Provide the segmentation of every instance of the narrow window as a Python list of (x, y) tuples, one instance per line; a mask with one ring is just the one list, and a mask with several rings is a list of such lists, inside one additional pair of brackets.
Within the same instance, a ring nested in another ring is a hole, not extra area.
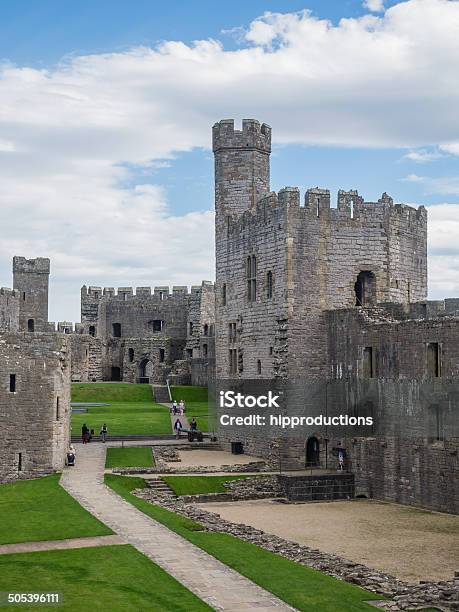
[(267, 298), (270, 299), (273, 297), (273, 275), (271, 271), (268, 271), (267, 274), (266, 282), (267, 290)]
[(237, 367), (238, 365), (238, 372), (241, 373), (243, 372), (244, 365), (243, 360), (243, 352), (240, 348), (238, 351), (237, 357), (238, 361)]
[(209, 334), (209, 327), (206, 323), (203, 328), (203, 332), (204, 336), (208, 336)]
[(272, 356), (273, 354), (273, 348), (271, 345), (269, 348), (269, 355)]
[(159, 297), (160, 301), (164, 301), (164, 292), (162, 291), (159, 292)]
[(119, 323), (113, 323), (112, 326), (112, 333), (113, 337), (120, 338), (121, 336), (121, 324)]
[(249, 302), (256, 302), (256, 293), (257, 289), (256, 285), (257, 263), (255, 255), (247, 256), (246, 265), (247, 293), (247, 298)]
[(237, 350), (235, 349), (229, 349), (229, 373), (232, 374), (236, 374), (237, 370)]
[(316, 217), (319, 217), (320, 213), (320, 199), (318, 196), (316, 199)]
[(349, 203), (350, 207), (350, 218), (353, 219), (354, 217), (354, 201), (352, 198)]
[(91, 325), (90, 327), (89, 325), (89, 336), (90, 334), (93, 338), (95, 335), (95, 326)]
[(12, 393), (16, 392), (16, 374), (10, 374), (9, 385), (9, 389)]
[(222, 305), (225, 306), (226, 306), (227, 296), (227, 287), (226, 283), (223, 283), (222, 288)]
[(229, 325), (229, 336), (228, 334), (229, 340), (230, 342), (234, 342), (236, 339), (236, 323), (234, 322), (230, 322)]
[(133, 348), (129, 348), (128, 353), (128, 358), (131, 363), (134, 361), (134, 350)]
[(159, 360), (162, 364), (164, 362), (165, 358), (165, 349), (161, 348), (159, 350)]
[(186, 350), (187, 358), (192, 358), (193, 356), (193, 349), (188, 349)]
[(373, 351), (373, 347), (365, 347), (363, 351), (363, 378), (373, 378), (374, 374)]
[(194, 325), (193, 322), (190, 321), (189, 324), (189, 335), (192, 336), (193, 334), (194, 329)]
[(29, 319), (27, 323), (28, 332), (34, 332), (34, 319)]
[(262, 372), (262, 365), (261, 360), (257, 360), (257, 372), (260, 376)]
[(440, 347), (438, 343), (429, 343), (427, 346), (427, 375), (436, 378), (441, 377), (441, 362)]
[(436, 442), (444, 440), (444, 431), (443, 416), (442, 411), (439, 405), (434, 405), (430, 407), (430, 420), (430, 437), (431, 441)]
[(23, 301), (26, 301), (26, 292), (22, 292), (22, 297)]
[(56, 402), (56, 420), (59, 421), (60, 417), (60, 402), (59, 397), (57, 397)]
[(208, 354), (208, 346), (207, 344), (203, 344), (202, 349), (203, 347), (203, 357), (206, 358), (207, 358)]
[(23, 468), (22, 467), (22, 453), (19, 453), (18, 456), (18, 472), (21, 472)]
[(409, 304), (411, 301), (411, 282), (409, 281), (407, 281), (407, 300)]

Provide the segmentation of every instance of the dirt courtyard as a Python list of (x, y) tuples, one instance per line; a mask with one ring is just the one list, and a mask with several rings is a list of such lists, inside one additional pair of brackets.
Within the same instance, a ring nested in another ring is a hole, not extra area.
[(327, 552), (338, 554), (348, 559), (385, 572), (412, 583), (422, 580), (451, 580), (455, 570), (459, 569), (459, 518), (452, 515), (430, 512), (404, 506), (370, 500), (361, 500), (325, 503), (293, 504), (281, 504), (271, 501), (260, 501), (213, 503), (199, 504), (201, 508), (211, 511), (230, 521), (249, 525), (298, 543)]

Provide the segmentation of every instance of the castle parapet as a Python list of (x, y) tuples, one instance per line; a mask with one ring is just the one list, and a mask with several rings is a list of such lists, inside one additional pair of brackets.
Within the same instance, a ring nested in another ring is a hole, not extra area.
[(271, 127), (254, 119), (244, 119), (242, 122), (242, 130), (234, 130), (234, 119), (226, 119), (216, 123), (213, 127), (213, 151), (215, 152), (226, 148), (235, 149), (242, 149), (253, 148), (268, 153), (271, 151)]
[(50, 258), (44, 258), (26, 259), (25, 257), (15, 256), (13, 258), (13, 273), (23, 273), (46, 274), (50, 273)]

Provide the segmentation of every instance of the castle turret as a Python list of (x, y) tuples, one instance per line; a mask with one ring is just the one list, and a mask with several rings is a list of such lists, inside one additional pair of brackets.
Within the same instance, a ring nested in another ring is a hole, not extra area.
[(44, 332), (48, 330), (48, 294), (50, 267), (50, 260), (46, 258), (27, 259), (23, 257), (13, 257), (13, 288), (19, 292), (19, 329), (22, 331), (36, 331)]
[(234, 130), (234, 119), (221, 120), (213, 126), (213, 149), (215, 157), (215, 197), (217, 217), (223, 221), (227, 215), (237, 215), (254, 207), (259, 198), (269, 192), (269, 158), (271, 150), (271, 128), (266, 124), (261, 124), (255, 119), (245, 119), (242, 123), (242, 130)]

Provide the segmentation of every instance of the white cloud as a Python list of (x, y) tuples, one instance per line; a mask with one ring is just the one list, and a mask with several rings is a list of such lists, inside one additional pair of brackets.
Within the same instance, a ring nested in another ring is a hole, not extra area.
[(459, 234), (459, 204), (441, 204), (427, 207), (429, 224), (428, 234), (429, 264), (429, 298), (434, 299), (440, 299), (446, 296), (453, 297), (459, 297), (459, 243), (457, 238)]
[(409, 152), (403, 156), (404, 158), (417, 163), (426, 163), (440, 159), (444, 156), (436, 151), (428, 151), (424, 149), (414, 150)]
[[(49, 255), (53, 258), (55, 281), (61, 284), (67, 305), (77, 302), (76, 285), (85, 280), (110, 284), (196, 281), (212, 275), (212, 214), (205, 212), (174, 218), (167, 206), (166, 195), (157, 185), (130, 186), (134, 173), (147, 172), (179, 152), (210, 145), (210, 124), (223, 117), (256, 117), (273, 125), (275, 142), (374, 147), (451, 147), (459, 142), (459, 97), (457, 32), (459, 25), (459, 3), (446, 0), (408, 0), (386, 10), (384, 14), (342, 20), (336, 26), (305, 11), (291, 14), (267, 13), (250, 24), (238, 49), (226, 51), (218, 41), (166, 42), (155, 48), (141, 47), (122, 52), (70, 57), (52, 68), (40, 69), (5, 64), (0, 66), (0, 201), (2, 209), (1, 278), (6, 283), (11, 254)], [(455, 193), (455, 182), (443, 193)], [(68, 277), (75, 279), (71, 288), (67, 288)]]
[(375, 12), (380, 12), (384, 11), (384, 0), (364, 0), (363, 5), (366, 8), (370, 11)]
[(427, 194), (455, 195), (459, 195), (459, 176), (441, 177), (431, 177), (421, 176), (414, 174), (410, 174), (400, 180), (404, 182), (418, 183), (424, 185), (424, 192)]
[(441, 150), (452, 155), (459, 155), (459, 142), (453, 142), (451, 143), (447, 143), (440, 146)]

